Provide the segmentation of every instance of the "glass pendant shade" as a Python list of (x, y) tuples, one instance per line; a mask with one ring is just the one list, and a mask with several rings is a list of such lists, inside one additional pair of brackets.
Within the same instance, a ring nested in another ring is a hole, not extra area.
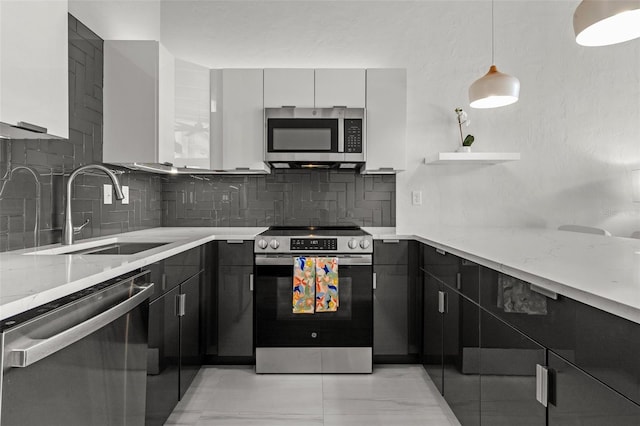
[(469, 99), (471, 107), (480, 109), (500, 107), (512, 104), (518, 101), (520, 88), (520, 81), (515, 77), (499, 72), (496, 66), (492, 65), (487, 74), (472, 83), (469, 89)]
[(573, 20), (574, 29), (577, 43), (584, 46), (602, 46), (620, 43), (640, 37), (640, 0), (583, 0), (575, 10)]

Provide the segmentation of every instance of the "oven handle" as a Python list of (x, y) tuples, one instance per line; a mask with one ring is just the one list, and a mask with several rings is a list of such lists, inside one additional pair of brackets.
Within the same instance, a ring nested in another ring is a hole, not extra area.
[[(297, 256), (290, 255), (282, 256), (262, 255), (258, 255), (254, 257), (256, 266), (274, 266), (289, 265), (293, 266), (293, 259)], [(338, 259), (338, 265), (372, 265), (372, 255), (349, 255), (347, 256), (336, 256)]]

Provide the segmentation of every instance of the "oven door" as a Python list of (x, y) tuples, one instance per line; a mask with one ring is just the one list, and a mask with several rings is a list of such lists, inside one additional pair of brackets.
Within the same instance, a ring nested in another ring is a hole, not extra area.
[(341, 120), (334, 118), (268, 118), (267, 123), (267, 138), (266, 161), (339, 161), (344, 159), (343, 148), (340, 143)]
[(373, 275), (371, 255), (338, 256), (339, 291), (340, 303), (337, 312), (326, 312), (311, 314), (294, 314), (292, 310), (293, 284), (293, 255), (284, 256), (256, 256), (255, 294), (256, 332), (256, 347), (373, 347)]

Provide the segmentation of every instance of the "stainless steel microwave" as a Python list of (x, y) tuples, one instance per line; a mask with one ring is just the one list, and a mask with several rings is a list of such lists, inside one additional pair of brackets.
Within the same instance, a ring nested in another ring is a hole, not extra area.
[(285, 107), (281, 108), (265, 108), (265, 162), (272, 164), (325, 164), (348, 163), (360, 164), (365, 162), (366, 148), (366, 127), (365, 118), (366, 114), (364, 108), (304, 108)]

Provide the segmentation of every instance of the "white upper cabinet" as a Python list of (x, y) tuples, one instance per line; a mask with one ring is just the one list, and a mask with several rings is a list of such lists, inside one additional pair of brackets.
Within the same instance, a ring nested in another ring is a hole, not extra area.
[(354, 108), (365, 108), (365, 69), (264, 69), (264, 108), (275, 108), (287, 106), (314, 108), (330, 108), (336, 106), (344, 106)]
[[(225, 69), (217, 72), (222, 78), (221, 84), (212, 84), (212, 100), (217, 96), (216, 109), (222, 112), (221, 125), (221, 146), (218, 140), (218, 147), (214, 151), (221, 151), (221, 162), (217, 168), (225, 171), (243, 173), (269, 173), (269, 168), (264, 162), (264, 114), (263, 91), (263, 69)], [(222, 95), (213, 92), (216, 87), (221, 90)], [(219, 120), (214, 118), (212, 124)]]
[(315, 108), (322, 108), (338, 106), (343, 106), (351, 108), (365, 108), (365, 69), (315, 69)]
[[(68, 107), (69, 58), (68, 53), (68, 17), (66, 0), (52, 0), (35, 2), (18, 0), (1, 0), (0, 5), (0, 123), (0, 135), (12, 137), (10, 126), (15, 126), (22, 122), (45, 128), (48, 135), (67, 139), (69, 132)], [(15, 137), (27, 138), (31, 132), (19, 132)], [(33, 137), (42, 138), (41, 134), (34, 133)]]
[(175, 163), (175, 135), (175, 59), (158, 41), (104, 41), (104, 130), (103, 161), (107, 163), (123, 164), (144, 163)]
[(211, 162), (210, 123), (211, 105), (210, 100), (210, 70), (205, 67), (182, 60), (175, 59), (175, 148), (174, 165), (180, 168), (210, 169), (212, 166)]
[(314, 69), (264, 69), (264, 108), (277, 108), (285, 106), (306, 107), (314, 108)]
[(366, 74), (366, 97), (367, 119), (366, 163), (363, 173), (391, 173), (406, 169), (406, 140), (407, 94), (407, 89), (406, 69), (367, 69)]

